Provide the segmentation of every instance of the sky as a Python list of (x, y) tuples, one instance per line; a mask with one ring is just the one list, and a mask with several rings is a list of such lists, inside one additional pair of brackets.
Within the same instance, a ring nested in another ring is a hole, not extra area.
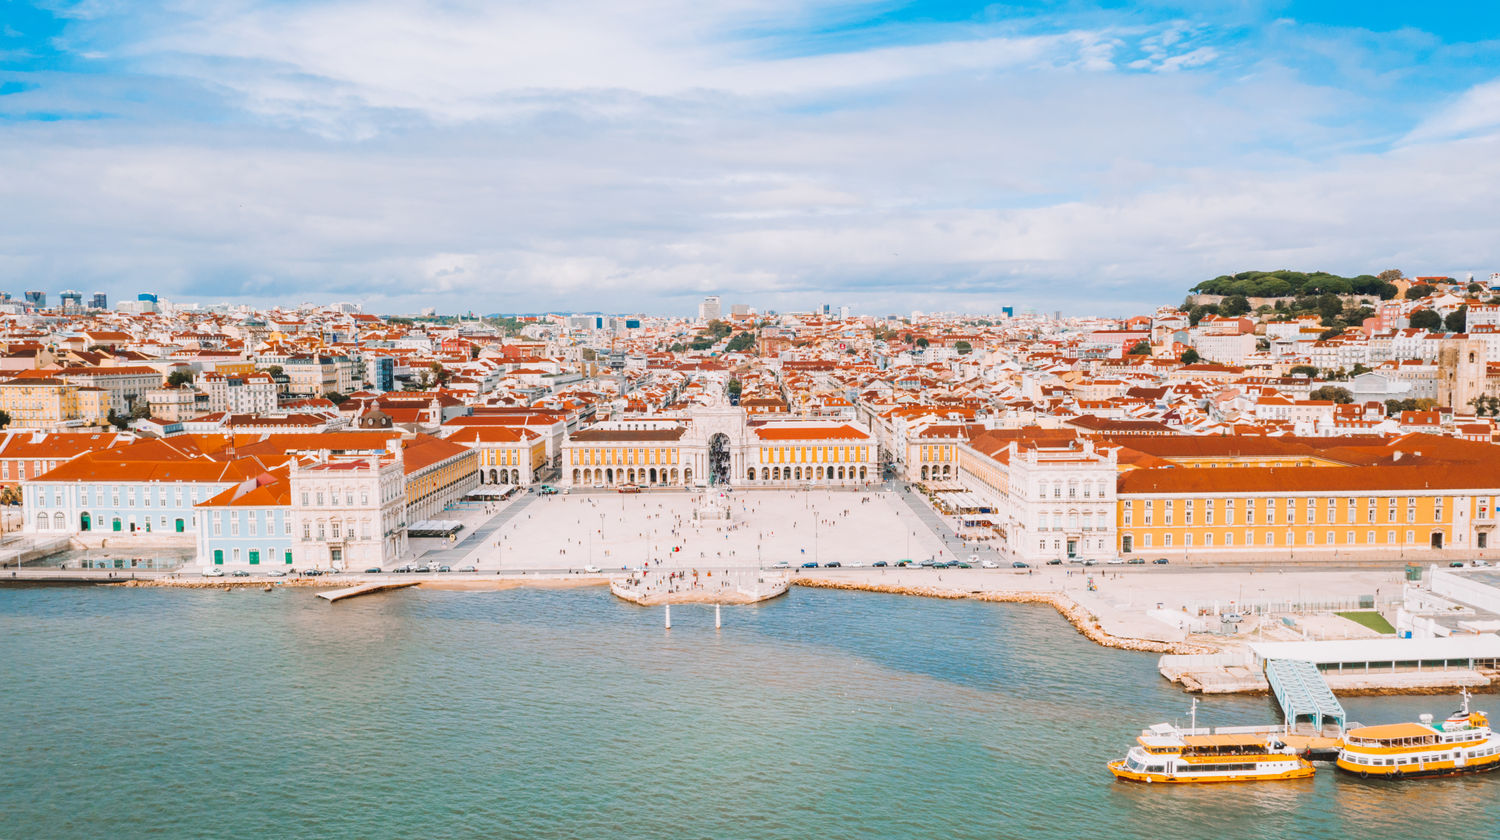
[(1492, 0), (1428, 3), (1238, 0), (1187, 2), (805, 2), (801, 0), (550, 0), (542, 2), (288, 0), (0, 2), (0, 290), (105, 291), (115, 300), (147, 290), (175, 300), (259, 305), (355, 300), (374, 312), (608, 311), (690, 315), (703, 295), (783, 312), (828, 304), (871, 315), (914, 310), (992, 313), (1003, 307), (1121, 316), (1180, 301), (1191, 285), (1227, 272), (1280, 269), (1487, 276), (1500, 270), (1500, 6)]

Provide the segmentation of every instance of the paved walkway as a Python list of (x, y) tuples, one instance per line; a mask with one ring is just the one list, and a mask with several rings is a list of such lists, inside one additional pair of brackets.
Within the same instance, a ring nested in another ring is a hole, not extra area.
[(480, 526), (470, 531), (468, 535), (451, 548), (432, 550), (418, 556), (417, 561), (427, 563), (434, 562), (457, 565), (489, 544), (493, 535), (539, 497), (529, 493), (516, 497)]
[(929, 527), (942, 541), (950, 559), (964, 560), (970, 555), (976, 555), (981, 561), (986, 559), (1007, 565), (1011, 562), (998, 548), (994, 542), (966, 542), (959, 537), (953, 527), (918, 493), (911, 491), (906, 484), (897, 482), (894, 494), (905, 502), (921, 521)]

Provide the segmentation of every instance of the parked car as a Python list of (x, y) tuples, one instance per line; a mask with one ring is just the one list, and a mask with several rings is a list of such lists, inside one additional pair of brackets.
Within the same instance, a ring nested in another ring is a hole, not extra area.
[(976, 554), (972, 554), (967, 557), (967, 562), (971, 563), (971, 564), (979, 562), (979, 556)]
[(995, 569), (1000, 567), (995, 561), (986, 559), (980, 562), (981, 568), (990, 569)]
[(1118, 557), (1113, 557), (1107, 560), (1107, 565), (1124, 565), (1126, 561), (1122, 558)]
[(1456, 568), (1462, 568), (1466, 565), (1461, 561), (1453, 561), (1449, 563), (1449, 567)]
[(950, 568), (970, 569), (974, 568), (972, 563), (960, 561), (950, 561), (947, 566)]
[(790, 562), (782, 560), (773, 564), (770, 568), (777, 569), (783, 569), (790, 568)]
[(1089, 567), (1097, 565), (1097, 560), (1091, 558), (1083, 560), (1083, 565)]
[(872, 563), (872, 567), (887, 567), (888, 565), (887, 561), (880, 560)]
[(1152, 564), (1159, 565), (1165, 565), (1169, 564), (1168, 558), (1162, 557), (1154, 560)]
[(271, 577), (285, 577), (287, 573), (285, 570), (279, 569), (271, 569), (266, 572), (266, 574)]
[(470, 564), (471, 565), (465, 565), (458, 568), (457, 571), (462, 572), (476, 572), (478, 568), (474, 565)]
[(223, 568), (213, 567), (207, 567), (201, 573), (203, 577), (221, 577), (225, 575)]
[(600, 573), (602, 570), (598, 567), (594, 565), (587, 565), (583, 568), (583, 572), (593, 574)]
[(364, 573), (369, 574), (379, 574), (383, 571), (378, 567), (372, 567), (364, 570)]
[(548, 484), (542, 484), (537, 489), (538, 494), (543, 495), (551, 495), (556, 494), (560, 491), (555, 487)]
[(865, 562), (859, 561), (852, 561), (847, 565), (852, 568), (862, 568), (866, 566)]
[(931, 568), (937, 565), (936, 561), (930, 558), (921, 561), (917, 564), (921, 567)]
[(801, 564), (801, 568), (809, 569), (814, 568), (818, 568), (818, 563), (810, 561)]
[(1489, 561), (1481, 559), (1476, 559), (1471, 562), (1471, 567), (1482, 568), (1489, 567), (1492, 565)]
[(837, 568), (842, 566), (841, 561), (830, 561), (823, 564), (823, 567), (828, 568)]
[(1142, 558), (1134, 557), (1136, 558), (1130, 558), (1126, 561), (1127, 565), (1144, 565), (1146, 561)]
[(448, 564), (438, 565), (437, 571), (441, 573), (448, 573), (452, 571), (451, 567)]
[(252, 574), (247, 570), (239, 569), (235, 569), (231, 574), (231, 576), (236, 577), (248, 577)]
[(625, 484), (617, 488), (619, 493), (624, 493), (629, 494), (634, 493), (638, 493), (642, 490), (638, 485), (632, 484)]
[(433, 571), (433, 568), (429, 565), (417, 565), (413, 567), (412, 571), (416, 573), (429, 573)]
[(1029, 564), (1025, 562), (1021, 561), (1015, 561), (1011, 564), (1012, 568), (1021, 569), (1030, 568)]
[(1062, 565), (1063, 561), (1059, 558), (1054, 558), (1047, 561), (1047, 565)]

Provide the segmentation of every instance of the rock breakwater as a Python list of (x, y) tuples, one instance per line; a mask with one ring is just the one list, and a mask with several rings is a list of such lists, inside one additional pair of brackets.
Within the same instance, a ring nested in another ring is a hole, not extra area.
[(1004, 603), (1025, 603), (1051, 606), (1085, 637), (1102, 646), (1120, 649), (1147, 652), (1181, 654), (1197, 654), (1216, 653), (1215, 649), (1193, 644), (1164, 642), (1115, 636), (1104, 631), (1086, 609), (1062, 593), (1029, 591), (962, 591), (938, 587), (890, 585), (812, 578), (800, 578), (794, 581), (794, 585), (818, 588), (863, 591), (948, 599), (968, 599)]

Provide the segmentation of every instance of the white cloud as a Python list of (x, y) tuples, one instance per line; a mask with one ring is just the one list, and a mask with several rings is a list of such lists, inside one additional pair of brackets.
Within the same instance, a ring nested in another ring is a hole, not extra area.
[(1424, 142), (1466, 136), (1478, 133), (1500, 131), (1500, 78), (1471, 88), (1455, 100), (1418, 124), (1405, 138), (1405, 142)]

